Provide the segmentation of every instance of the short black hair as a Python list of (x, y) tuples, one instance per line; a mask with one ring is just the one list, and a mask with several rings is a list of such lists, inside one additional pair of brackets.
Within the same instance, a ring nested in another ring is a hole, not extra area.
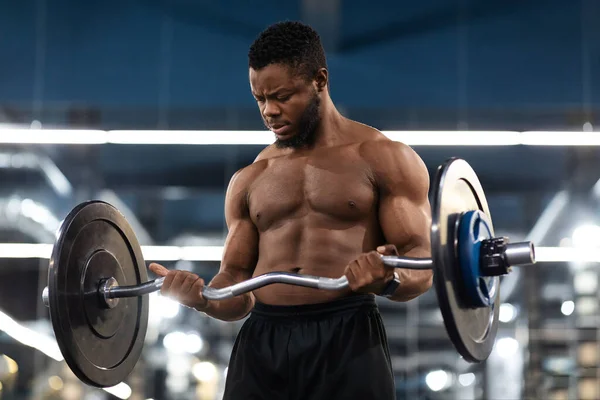
[(300, 75), (309, 80), (314, 78), (319, 68), (327, 68), (325, 52), (318, 34), (313, 28), (303, 23), (295, 21), (286, 21), (273, 24), (261, 32), (250, 47), (248, 55), (250, 68), (257, 70), (261, 69), (271, 64), (282, 64), (290, 66)]

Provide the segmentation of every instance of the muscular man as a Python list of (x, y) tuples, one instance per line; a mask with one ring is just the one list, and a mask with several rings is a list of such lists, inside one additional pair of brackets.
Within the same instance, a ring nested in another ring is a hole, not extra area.
[(335, 278), (345, 275), (350, 283), (347, 290), (328, 291), (282, 284), (269, 285), (253, 292), (223, 301), (208, 301), (200, 295), (204, 280), (187, 271), (170, 271), (155, 263), (149, 267), (154, 273), (166, 277), (161, 292), (212, 317), (227, 321), (238, 320), (250, 315), (239, 332), (230, 360), (224, 399), (395, 399), (393, 375), (385, 330), (374, 297), (383, 294), (395, 301), (408, 301), (427, 291), (432, 283), (432, 271), (397, 270), (383, 265), (380, 254), (430, 257), (430, 207), (428, 199), (429, 176), (423, 162), (410, 147), (390, 140), (375, 129), (341, 116), (330, 96), (326, 59), (318, 34), (308, 26), (293, 21), (272, 25), (260, 34), (249, 50), (249, 84), (265, 124), (275, 135), (276, 141), (261, 152), (254, 162), (234, 174), (226, 191), (225, 214), (228, 230), (220, 271), (208, 285), (217, 288), (228, 286), (268, 272), (281, 271)]

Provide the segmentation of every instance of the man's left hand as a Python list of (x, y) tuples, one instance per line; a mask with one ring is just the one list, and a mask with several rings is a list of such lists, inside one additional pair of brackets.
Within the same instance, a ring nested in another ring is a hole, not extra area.
[(381, 255), (393, 255), (398, 256), (399, 254), (395, 245), (389, 245), (379, 246), (377, 250), (362, 254), (355, 260), (348, 264), (344, 273), (348, 280), (350, 289), (359, 293), (372, 293), (377, 294), (381, 293), (388, 283), (394, 279), (394, 272), (395, 268), (384, 265)]

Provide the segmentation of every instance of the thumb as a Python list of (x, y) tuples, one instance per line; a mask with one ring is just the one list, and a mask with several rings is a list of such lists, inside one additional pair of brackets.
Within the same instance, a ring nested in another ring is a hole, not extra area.
[(399, 254), (395, 245), (391, 244), (385, 244), (387, 245), (378, 246), (376, 251), (383, 255), (397, 255)]
[(155, 263), (151, 263), (149, 266), (149, 269), (156, 274), (160, 276), (166, 276), (169, 272), (169, 270), (163, 266), (159, 264)]

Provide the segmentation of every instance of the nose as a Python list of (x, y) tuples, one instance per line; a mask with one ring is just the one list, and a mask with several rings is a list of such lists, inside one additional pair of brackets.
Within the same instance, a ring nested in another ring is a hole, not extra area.
[(264, 107), (263, 112), (264, 117), (268, 119), (271, 118), (281, 115), (281, 111), (276, 102), (266, 100)]

